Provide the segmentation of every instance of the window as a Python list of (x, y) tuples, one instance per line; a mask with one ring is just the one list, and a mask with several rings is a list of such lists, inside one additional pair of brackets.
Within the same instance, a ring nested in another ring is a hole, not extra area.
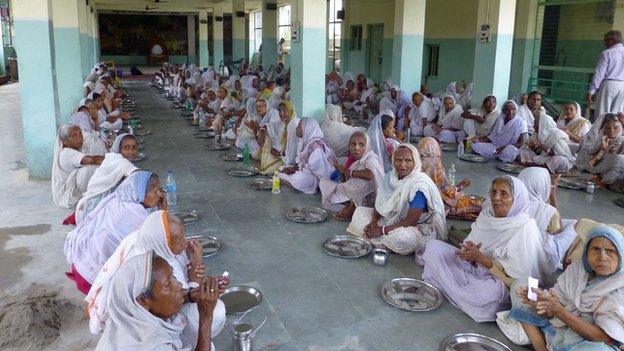
[(435, 77), (438, 76), (439, 53), (439, 45), (427, 45), (428, 51), (428, 61), (427, 76)]
[(352, 25), (351, 28), (350, 46), (350, 50), (361, 50), (362, 48), (362, 25)]
[(10, 16), (10, 11), (8, 3), (4, 5), (0, 6), (0, 32), (2, 35), (2, 41), (4, 46), (12, 46), (12, 30), (13, 32), (12, 24)]
[(284, 47), (286, 51), (290, 51), (291, 45), (291, 5), (278, 6), (278, 39), (277, 37), (278, 43), (283, 37), (285, 40)]
[(251, 13), (250, 17), (249, 30), (250, 32), (248, 37), (252, 38), (254, 47), (254, 51), (258, 52), (260, 51), (260, 47), (262, 43), (262, 11), (256, 11)]
[(343, 10), (343, 0), (328, 0), (328, 30), (327, 28), (328, 36), (328, 57), (332, 62), (332, 70), (340, 72), (341, 54), (341, 42), (342, 24), (342, 20), (338, 18), (338, 11)]

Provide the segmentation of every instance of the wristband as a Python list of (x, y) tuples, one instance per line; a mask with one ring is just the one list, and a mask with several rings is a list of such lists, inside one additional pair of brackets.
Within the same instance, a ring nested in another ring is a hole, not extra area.
[(382, 228), (382, 235), (386, 235), (385, 228), (387, 227), (383, 226), (382, 226), (381, 230)]

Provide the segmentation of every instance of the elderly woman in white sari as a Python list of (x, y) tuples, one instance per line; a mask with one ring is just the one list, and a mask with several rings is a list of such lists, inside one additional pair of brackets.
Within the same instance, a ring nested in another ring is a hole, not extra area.
[(469, 138), (486, 138), (491, 133), (498, 116), (499, 116), (501, 111), (497, 107), (497, 98), (493, 95), (489, 95), (484, 98), (481, 106), (475, 112), (467, 111), (463, 112), (461, 116), (464, 118), (464, 128), (465, 132)]
[[(191, 288), (197, 287), (202, 283), (206, 269), (203, 263), (201, 244), (197, 241), (184, 239), (184, 225), (178, 218), (165, 211), (156, 211), (148, 216), (140, 229), (130, 234), (122, 241), (113, 254), (106, 262), (99, 273), (85, 300), (88, 305), (89, 324), (91, 332), (96, 335), (106, 328), (107, 324), (112, 322), (109, 313), (110, 307), (108, 303), (111, 296), (111, 283), (115, 275), (123, 264), (135, 257), (151, 252), (166, 260), (171, 267), (174, 278), (187, 291)], [(198, 305), (188, 300), (190, 296), (187, 292), (187, 302), (180, 312), (186, 319), (190, 326), (184, 333), (188, 339), (193, 340), (197, 339), (197, 329), (199, 325)], [(214, 309), (211, 328), (212, 336), (216, 336), (222, 329), (225, 323), (225, 305), (219, 299)], [(226, 288), (229, 283), (227, 277), (219, 280), (219, 290)]]
[(110, 140), (106, 138), (105, 134), (101, 133), (99, 124), (97, 123), (98, 119), (94, 103), (89, 99), (82, 99), (76, 112), (70, 116), (70, 124), (80, 127), (83, 137), (83, 152), (94, 155), (103, 155), (107, 152), (107, 148), (110, 144)]
[(223, 87), (219, 89), (219, 97), (226, 95), (222, 100), (222, 102), (218, 112), (215, 116), (212, 123), (212, 127), (217, 135), (220, 135), (224, 133), (233, 125), (233, 121), (237, 118), (242, 116), (239, 108), (241, 104), (237, 98), (233, 96), (227, 96), (227, 92)]
[(528, 96), (527, 103), (520, 106), (517, 112), (518, 116), (522, 118), (526, 122), (527, 128), (529, 134), (534, 134), (534, 128), (535, 120), (539, 118), (540, 114), (546, 110), (541, 106), (542, 96), (538, 91), (532, 91)]
[(392, 170), (391, 156), (400, 143), (396, 137), (394, 125), (395, 118), (392, 111), (385, 110), (379, 113), (373, 120), (367, 132), (371, 143), (371, 149), (380, 159), (384, 167), (385, 172), (388, 172)]
[(349, 155), (344, 166), (338, 164), (334, 165), (336, 170), (330, 177), (321, 179), (320, 186), (323, 206), (333, 211), (337, 212), (336, 217), (343, 221), (350, 221), (356, 206), (373, 207), (377, 180), (381, 180), (384, 174), (384, 169), (380, 159), (371, 149), (371, 143), (367, 134), (362, 131), (355, 131), (351, 136), (348, 143)]
[(76, 223), (80, 223), (98, 204), (102, 199), (114, 191), (124, 178), (128, 177), (131, 173), (139, 169), (132, 164), (136, 156), (137, 148), (137, 141), (136, 136), (124, 133), (117, 136), (111, 148), (111, 152), (106, 154), (103, 161), (94, 173), (88, 183), (87, 190), (83, 195), (76, 207), (75, 215)]
[(128, 176), (117, 189), (102, 200), (92, 212), (72, 231), (67, 235), (64, 250), (68, 262), (71, 266), (71, 273), (67, 274), (69, 278), (75, 281), (78, 289), (86, 295), (101, 267), (112, 254), (123, 239), (130, 233), (139, 229), (148, 214), (148, 210), (155, 207), (166, 208), (166, 199), (160, 188), (159, 178), (151, 172), (139, 171)]
[(569, 137), (565, 132), (557, 128), (555, 123), (552, 117), (543, 112), (542, 113), (534, 126), (535, 132), (528, 140), (528, 143), (520, 148), (519, 153), (521, 163), (525, 165), (538, 165), (547, 167), (551, 173), (566, 173), (571, 170), (575, 163), (575, 157), (573, 156), (569, 146)]
[(410, 107), (410, 111), (408, 116), (409, 124), (408, 126), (413, 136), (423, 136), (423, 132), (426, 126), (434, 120), (437, 112), (431, 100), (420, 92), (414, 92), (412, 95), (412, 103)]
[(353, 109), (361, 115), (362, 115), (365, 109), (371, 105), (371, 103), (374, 103), (375, 95), (375, 89), (374, 82), (370, 79), (365, 79), (365, 81), (361, 84), (365, 84), (365, 86), (360, 94), (358, 99), (353, 105)]
[(566, 133), (570, 139), (569, 143), (570, 149), (575, 155), (578, 150), (579, 145), (584, 137), (590, 131), (591, 124), (588, 120), (582, 117), (581, 112), (581, 108), (579, 104), (575, 102), (572, 102), (565, 105), (561, 114), (557, 120), (557, 127)]
[[(213, 314), (220, 293), (216, 277), (210, 277), (202, 281), (196, 293), (189, 299), (196, 303), (199, 313), (199, 321), (197, 329), (180, 313), (187, 302), (184, 289), (174, 276), (172, 268), (168, 261), (150, 252), (132, 258), (123, 263), (111, 280), (109, 296), (107, 302), (110, 321), (106, 325), (96, 347), (96, 351), (141, 349), (148, 350), (213, 350), (212, 337)], [(196, 339), (189, 339), (190, 334), (198, 335)]]
[(448, 95), (443, 98), (443, 107), (438, 113), (438, 117), (436, 123), (431, 123), (427, 124), (423, 131), (423, 135), (427, 137), (433, 137), (443, 143), (456, 144), (464, 140), (466, 135), (463, 130), (463, 124), (464, 122), (461, 116), (463, 112), (461, 105), (457, 104), (452, 96)]
[(289, 165), (294, 164), (297, 151), (297, 146), (296, 129), (299, 123), (299, 119), (294, 111), (294, 107), (290, 101), (285, 101), (279, 104), (279, 114), (280, 120), (262, 125), (258, 132), (258, 143), (260, 147), (260, 172), (263, 174), (272, 174), (285, 164)]
[(582, 144), (576, 160), (576, 167), (582, 171), (588, 171), (594, 174), (594, 180), (600, 184), (612, 185), (624, 180), (624, 146), (623, 125), (615, 114), (606, 114), (603, 119), (603, 125), (598, 138), (587, 138)]
[(476, 138), (473, 147), (473, 151), (488, 158), (495, 158), (507, 163), (512, 162), (517, 158), (519, 151), (519, 147), (523, 145), (528, 133), (525, 120), (516, 116), (517, 105), (513, 101), (509, 100), (503, 104), (503, 108), (495, 123), (491, 133), (485, 138)]
[(277, 110), (279, 108), (279, 104), (283, 101), (284, 89), (284, 88), (280, 86), (276, 86), (273, 90), (270, 98), (268, 102), (270, 108)]
[(519, 179), (508, 176), (494, 178), (490, 192), (490, 199), (485, 203), (479, 216), (472, 225), (471, 231), (459, 249), (439, 240), (429, 242), (423, 256), (424, 266), (422, 278), (439, 289), (449, 300), (455, 306), (478, 322), (495, 321), (497, 312), (508, 309), (510, 304), (509, 289), (514, 280), (531, 275), (539, 278), (541, 272), (549, 270), (539, 230), (535, 222), (529, 215), (529, 202), (527, 190)]
[(325, 104), (325, 112), (323, 121), (321, 125), (321, 129), (324, 135), (324, 140), (328, 146), (332, 149), (337, 157), (347, 156), (349, 149), (348, 140), (355, 131), (365, 131), (365, 129), (360, 127), (355, 127), (345, 124), (343, 119), (342, 110), (339, 105)]
[(383, 246), (401, 255), (405, 255), (415, 252), (417, 261), (420, 261), (420, 256), (424, 252), (427, 242), (434, 239), (445, 240), (447, 236), (444, 204), (437, 187), (427, 175), (421, 172), (421, 162), (417, 148), (410, 144), (400, 144), (393, 154), (393, 170), (385, 175), (378, 183), (375, 204), (375, 208), (363, 207), (357, 207), (347, 231), (358, 236), (362, 236), (371, 241), (374, 245)]
[(295, 160), (296, 164), (284, 167), (279, 175), (280, 178), (288, 183), (294, 188), (308, 195), (316, 194), (321, 179), (325, 178), (329, 178), (334, 168), (333, 165), (337, 164), (337, 159), (332, 150), (323, 140), (323, 133), (317, 121), (308, 117), (304, 117), (299, 122), (295, 131), (296, 135), (299, 140), (298, 144), (297, 155)]
[(97, 168), (103, 161), (104, 157), (99, 155), (88, 155), (82, 152), (83, 148), (83, 138), (82, 133), (79, 127), (70, 125), (63, 125), (59, 129), (55, 146), (52, 170), (52, 176), (51, 183), (53, 200), (56, 206), (66, 208), (74, 206), (80, 199), (86, 190), (90, 179)]
[(268, 107), (268, 103), (266, 99), (260, 98), (248, 98), (246, 105), (246, 112), (245, 116), (237, 128), (236, 148), (244, 149), (245, 145), (249, 145), (251, 156), (259, 160), (259, 153), (260, 147), (257, 141), (257, 133), (260, 127), (266, 124), (279, 121), (279, 112), (276, 110)]
[(619, 350), (624, 342), (624, 273), (622, 269), (622, 255), (624, 251), (624, 242), (621, 233), (608, 226), (602, 225), (590, 231), (582, 255), (582, 260), (574, 263), (564, 271), (553, 288), (549, 289), (531, 288), (535, 295), (533, 301), (528, 298), (528, 288), (519, 281), (515, 286), (515, 294), (512, 298), (513, 308), (509, 316), (521, 323), (535, 351), (592, 350)]

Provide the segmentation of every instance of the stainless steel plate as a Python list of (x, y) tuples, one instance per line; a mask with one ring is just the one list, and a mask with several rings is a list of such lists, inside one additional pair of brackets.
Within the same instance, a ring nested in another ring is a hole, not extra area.
[(471, 162), (475, 162), (480, 163), (488, 161), (486, 160), (488, 159), (480, 155), (472, 154), (468, 154), (466, 153), (459, 156), (460, 159)]
[(195, 236), (190, 236), (185, 239), (191, 239), (198, 240), (202, 244), (203, 252), (203, 257), (206, 258), (213, 256), (222, 250), (223, 245), (219, 238), (212, 236), (193, 235)]
[(417, 143), (422, 139), (425, 137), (421, 136), (412, 135), (411, 137), (410, 135), (410, 142)]
[(222, 154), (218, 156), (221, 160), (225, 161), (232, 162), (242, 161), (243, 158), (242, 155), (238, 154)]
[(240, 314), (258, 307), (262, 301), (262, 295), (260, 291), (252, 287), (239, 285), (241, 286), (233, 286), (225, 290), (225, 291), (220, 297), (221, 301), (225, 304), (226, 312), (228, 314)]
[(198, 220), (199, 220), (199, 213), (195, 210), (177, 210), (173, 212), (173, 214), (182, 220), (185, 226), (186, 225), (192, 223)]
[(328, 239), (323, 244), (323, 250), (330, 255), (342, 258), (357, 258), (366, 256), (371, 252), (372, 246), (369, 242), (359, 237), (352, 235), (339, 235)]
[(237, 167), (235, 168), (231, 168), (227, 170), (227, 173), (232, 176), (237, 177), (248, 177), (256, 175), (260, 172), (259, 171), (258, 169), (254, 167)]
[(138, 131), (134, 133), (134, 135), (139, 136), (144, 136), (151, 135), (152, 133), (152, 131), (148, 130), (146, 131)]
[(527, 167), (521, 165), (515, 164), (501, 163), (503, 164), (498, 164), (497, 167), (498, 169), (505, 172), (518, 174), (519, 173), (524, 169)]
[(447, 338), (444, 342), (441, 349), (443, 351), (512, 351), (502, 343), (492, 338), (483, 335), (472, 333), (460, 333)]
[(458, 145), (457, 144), (453, 144), (441, 143), (440, 146), (441, 150), (444, 151), (457, 151), (458, 147)]
[(250, 182), (248, 186), (253, 189), (258, 190), (272, 190), (272, 179), (266, 178), (258, 178), (251, 182)]
[(180, 112), (180, 116), (187, 117), (193, 116), (193, 113), (185, 110)]
[(481, 196), (472, 194), (468, 194), (470, 195), (466, 195), (466, 197), (474, 200), (485, 201), (485, 198)]
[(396, 278), (387, 282), (382, 286), (381, 293), (383, 299), (392, 306), (405, 310), (410, 311), (420, 312), (433, 310), (441, 305), (443, 301), (443, 297), (440, 291), (433, 286), (423, 281), (411, 278)]
[(328, 212), (324, 209), (317, 207), (299, 208), (291, 208), (286, 211), (285, 215), (287, 219), (300, 223), (314, 223), (324, 221), (328, 216)]
[(624, 207), (624, 198), (620, 198), (615, 200), (614, 199), (614, 203), (619, 206), (622, 207)]
[(217, 143), (210, 142), (205, 146), (210, 150), (217, 151), (226, 150), (230, 148), (231, 146), (231, 144), (227, 142), (223, 142)]
[(210, 139), (215, 137), (215, 133), (213, 131), (211, 132), (203, 133), (197, 132), (193, 133), (193, 135), (195, 138), (202, 139)]
[(176, 103), (175, 103), (171, 105), (173, 106), (172, 107), (175, 109), (181, 109), (185, 107)]
[(146, 155), (144, 153), (140, 152), (139, 154), (138, 152), (133, 162), (140, 162), (145, 160), (146, 159)]
[(575, 178), (564, 178), (562, 177), (559, 181), (558, 186), (564, 188), (580, 190), (581, 189), (585, 189), (587, 182), (583, 180)]
[(212, 127), (208, 127), (200, 128), (200, 126), (195, 126), (195, 132), (198, 133), (204, 133), (213, 132), (214, 134), (214, 129)]

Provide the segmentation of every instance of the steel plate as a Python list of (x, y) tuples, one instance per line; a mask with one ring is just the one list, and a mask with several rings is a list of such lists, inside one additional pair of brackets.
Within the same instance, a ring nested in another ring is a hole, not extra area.
[(241, 286), (233, 286), (225, 290), (225, 291), (220, 297), (221, 301), (225, 304), (226, 312), (228, 314), (240, 314), (258, 307), (261, 303), (263, 298), (260, 291), (253, 287), (240, 285)]
[(499, 341), (495, 339), (482, 335), (474, 333), (460, 333), (447, 338), (442, 345), (441, 351), (511, 351), (509, 348)]
[(615, 200), (614, 199), (614, 203), (619, 206), (622, 207), (624, 207), (624, 198), (620, 198)]
[(343, 258), (359, 258), (368, 255), (372, 250), (372, 245), (367, 241), (359, 237), (352, 235), (337, 235), (337, 236), (327, 239), (322, 246), (325, 252), (333, 256)]
[(441, 143), (440, 145), (440, 149), (443, 151), (457, 151), (458, 147), (458, 145), (457, 144), (453, 144)]
[(195, 132), (194, 134), (193, 132), (193, 136), (198, 139), (211, 139), (215, 137), (215, 133), (214, 132), (204, 133)]
[(327, 219), (328, 215), (328, 212), (322, 208), (316, 207), (301, 208), (295, 207), (296, 208), (291, 208), (286, 211), (285, 215), (287, 219), (300, 223), (314, 223), (321, 222)]
[(221, 160), (225, 161), (232, 162), (242, 161), (243, 157), (242, 154), (222, 154), (218, 156)]
[(234, 167), (236, 168), (231, 168), (227, 170), (227, 173), (232, 176), (237, 177), (247, 177), (254, 176), (258, 174), (259, 174), (259, 170), (257, 168), (253, 167)]
[(153, 134), (152, 131), (148, 130), (146, 131), (138, 131), (133, 134), (136, 136), (145, 136)]
[(209, 150), (216, 151), (226, 150), (230, 148), (231, 146), (231, 144), (227, 142), (213, 143), (211, 142), (206, 145), (206, 146)]
[(498, 164), (497, 167), (498, 169), (504, 172), (511, 173), (519, 174), (522, 170), (526, 168), (526, 167), (522, 165), (515, 164), (501, 163), (503, 164)]
[(480, 156), (482, 155), (463, 153), (465, 154), (460, 155), (459, 158), (466, 161), (473, 162), (482, 163), (487, 161), (487, 158)]
[(248, 184), (248, 188), (249, 187), (256, 190), (272, 190), (272, 179), (266, 178), (258, 178)]
[(187, 239), (192, 239), (197, 240), (201, 243), (203, 250), (203, 258), (207, 258), (215, 255), (221, 251), (223, 247), (223, 245), (219, 238), (212, 236), (193, 235), (186, 238)]
[(423, 281), (411, 278), (397, 278), (389, 281), (384, 284), (381, 289), (382, 298), (389, 304), (393, 306), (404, 310), (418, 312), (430, 311), (439, 307), (443, 301), (443, 297), (440, 291), (433, 286)]
[(584, 189), (586, 188), (587, 182), (583, 180), (575, 178), (564, 178), (562, 177), (559, 181), (558, 186), (563, 188), (579, 190)]
[(195, 210), (177, 210), (172, 213), (183, 221), (184, 225), (187, 225), (196, 221), (199, 220), (199, 213)]

